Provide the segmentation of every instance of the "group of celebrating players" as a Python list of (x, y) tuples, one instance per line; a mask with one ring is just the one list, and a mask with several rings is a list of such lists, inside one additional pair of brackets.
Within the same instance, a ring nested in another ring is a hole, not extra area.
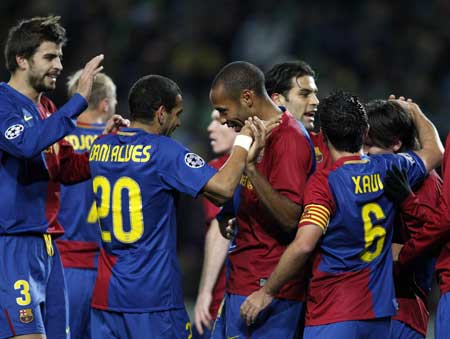
[[(251, 338), (425, 338), (429, 313), (425, 303), (435, 269), (442, 294), (436, 318), (436, 338), (450, 338), (450, 270), (448, 238), (450, 221), (447, 205), (449, 181), (444, 150), (435, 128), (413, 100), (393, 96), (364, 104), (356, 97), (340, 90), (318, 102), (314, 70), (303, 61), (279, 63), (265, 74), (249, 62), (232, 62), (221, 69), (211, 84), (210, 99), (214, 110), (209, 131), (215, 153), (227, 153), (209, 164), (200, 157), (169, 137), (179, 125), (183, 106), (182, 92), (174, 81), (159, 75), (146, 75), (134, 83), (128, 95), (130, 121), (114, 114), (116, 103), (115, 84), (102, 71), (103, 54), (95, 57), (68, 80), (69, 101), (59, 109), (42, 93), (53, 90), (62, 68), (62, 48), (67, 39), (57, 16), (24, 19), (10, 30), (5, 47), (6, 66), (12, 75), (8, 83), (0, 83), (0, 177), (4, 189), (0, 199), (0, 338)], [(204, 194), (208, 225), (203, 269), (196, 307), (194, 329), (185, 310), (176, 250), (176, 199), (179, 192), (195, 197)], [(433, 169), (441, 165), (443, 156), (442, 179)], [(314, 124), (317, 114), (320, 118), (320, 129)]]

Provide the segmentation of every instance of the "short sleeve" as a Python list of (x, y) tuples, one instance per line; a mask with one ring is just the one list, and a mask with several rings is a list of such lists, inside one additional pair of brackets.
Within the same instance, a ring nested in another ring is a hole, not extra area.
[(328, 184), (328, 177), (327, 175), (328, 171), (321, 171), (316, 173), (307, 181), (304, 199), (304, 205), (305, 205), (303, 213), (299, 222), (299, 227), (307, 225), (314, 224), (322, 228), (323, 232), (326, 232), (330, 219), (335, 210), (336, 206)]
[(402, 153), (397, 153), (399, 164), (401, 169), (406, 169), (410, 185), (413, 187), (424, 179), (427, 173), (425, 165), (420, 157), (413, 151)]
[(303, 204), (303, 196), (305, 189), (306, 181), (312, 165), (312, 157), (311, 148), (305, 136), (300, 133), (294, 133), (292, 128), (290, 131), (286, 131), (283, 135), (279, 135), (272, 143), (271, 148), (271, 159), (272, 165), (268, 176), (271, 186), (276, 190), (297, 204)]
[(163, 153), (158, 171), (158, 173), (162, 181), (167, 187), (190, 195), (196, 197), (209, 180), (218, 171), (210, 166), (198, 155), (190, 151), (186, 148), (172, 140), (164, 138), (159, 145), (160, 149), (160, 153)]

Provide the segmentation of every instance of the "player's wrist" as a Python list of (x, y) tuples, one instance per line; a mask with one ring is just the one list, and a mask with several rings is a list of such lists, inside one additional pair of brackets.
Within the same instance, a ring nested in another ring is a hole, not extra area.
[(235, 147), (237, 146), (243, 148), (248, 152), (253, 141), (253, 139), (251, 136), (244, 134), (238, 134), (236, 137), (234, 142), (233, 145)]
[(274, 290), (270, 288), (269, 287), (268, 285), (264, 285), (261, 290), (266, 296), (270, 298), (274, 298), (274, 297), (277, 292), (277, 291)]

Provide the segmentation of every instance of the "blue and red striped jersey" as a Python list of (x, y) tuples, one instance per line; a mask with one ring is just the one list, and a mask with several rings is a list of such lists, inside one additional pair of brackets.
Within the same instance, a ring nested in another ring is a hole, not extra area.
[[(88, 180), (77, 184), (61, 186), (60, 201), (60, 207), (58, 215), (58, 221), (64, 228), (65, 234), (56, 241), (61, 255), (62, 262), (64, 267), (81, 268), (96, 268), (97, 264), (96, 260), (98, 255), (99, 250), (100, 232), (97, 217), (97, 210), (94, 204), (94, 195), (92, 189), (92, 180)], [(64, 139), (71, 144), (76, 153), (84, 153), (89, 151), (92, 144), (97, 137), (105, 129), (105, 124), (87, 124), (78, 122), (75, 130)]]
[[(237, 231), (229, 251), (230, 272), (227, 284), (227, 292), (232, 294), (249, 295), (260, 288), (268, 278), (276, 266), (286, 248), (292, 240), (292, 236), (283, 231), (281, 226), (270, 213), (259, 197), (248, 176), (243, 175), (240, 183), (239, 202), (237, 217)], [(285, 111), (282, 115), (281, 123), (272, 132), (266, 142), (264, 150), (257, 162), (256, 166), (259, 172), (265, 177), (272, 187), (285, 197), (299, 205), (303, 205), (303, 197), (306, 181), (314, 163), (311, 145), (305, 131), (301, 130), (297, 121), (289, 112)], [(306, 291), (307, 277), (306, 272), (303, 276), (290, 280), (275, 297), (292, 300), (304, 300)]]
[(204, 163), (203, 159), (170, 138), (160, 135), (149, 134), (140, 129), (126, 128), (117, 134), (99, 137), (92, 146), (89, 158), (102, 241), (98, 266), (98, 273), (93, 294), (92, 307), (99, 309), (123, 312), (147, 312), (180, 308), (184, 307), (181, 282), (181, 275), (176, 254), (176, 229), (175, 198), (179, 191), (196, 197), (217, 170)]
[(323, 228), (324, 234), (317, 247), (307, 299), (306, 325), (322, 325), (341, 321), (360, 320), (393, 316), (396, 311), (396, 305), (392, 269), (392, 257), (391, 248), (395, 210), (393, 203), (384, 195), (383, 184), (386, 172), (392, 165), (396, 165), (401, 169), (406, 169), (410, 183), (414, 185), (424, 178), (426, 170), (422, 160), (413, 152), (397, 154), (343, 157), (336, 161), (331, 169), (324, 169), (313, 174), (305, 190), (305, 208), (298, 227), (314, 224)]
[(39, 106), (29, 99), (5, 83), (0, 83), (0, 162), (0, 180), (2, 187), (2, 192), (0, 196), (0, 234), (35, 233), (45, 233), (51, 231), (55, 226), (57, 206), (57, 190), (56, 183), (50, 180), (46, 165), (45, 150), (74, 129), (75, 125), (72, 120), (84, 110), (87, 106), (86, 100), (80, 95), (76, 94), (62, 107), (57, 112), (53, 103), (46, 96), (41, 96)]
[(450, 230), (450, 162), (450, 133), (446, 140), (445, 151), (442, 163), (442, 170), (443, 180), (442, 193), (438, 208), (433, 212), (423, 206), (423, 201), (414, 195), (409, 196), (402, 205), (402, 212), (406, 213), (412, 217), (416, 218), (425, 223), (421, 229), (410, 239), (405, 244), (399, 255), (399, 264), (409, 266), (416, 258), (437, 250), (441, 251), (436, 264), (436, 271), (441, 294), (450, 292), (450, 244), (449, 240)]

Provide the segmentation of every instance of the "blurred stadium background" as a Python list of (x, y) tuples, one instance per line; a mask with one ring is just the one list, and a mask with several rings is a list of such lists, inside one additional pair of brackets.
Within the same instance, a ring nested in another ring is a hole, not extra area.
[[(214, 1), (151, 0), (47, 0), (43, 1), (1, 0), (0, 5), (0, 37), (3, 43), (9, 28), (22, 18), (51, 14), (60, 15), (68, 33), (69, 41), (64, 50), (64, 69), (56, 91), (50, 95), (58, 105), (66, 100), (64, 83), (67, 76), (83, 66), (89, 58), (99, 53), (105, 53), (105, 70), (118, 85), (118, 112), (127, 116), (127, 93), (132, 83), (144, 74), (157, 73), (173, 78), (182, 88), (185, 108), (182, 118), (182, 126), (173, 137), (184, 143), (207, 159), (212, 159), (206, 132), (211, 108), (208, 100), (209, 86), (216, 72), (226, 63), (235, 60), (247, 60), (266, 70), (277, 62), (300, 58), (310, 63), (318, 75), (319, 96), (323, 97), (333, 90), (342, 89), (354, 92), (364, 100), (375, 98), (385, 98), (392, 93), (413, 98), (434, 121), (443, 139), (450, 130), (450, 120), (447, 113), (450, 101), (450, 2), (446, 0), (389, 1), (385, 0), (346, 1), (318, 0), (295, 1), (239, 0)], [(191, 301), (195, 298), (202, 257), (204, 227), (201, 207), (198, 202), (182, 196), (179, 200), (179, 240), (180, 258), (183, 269), (186, 300)], [(9, 75), (3, 66), (0, 71), (1, 81), (8, 81)]]

